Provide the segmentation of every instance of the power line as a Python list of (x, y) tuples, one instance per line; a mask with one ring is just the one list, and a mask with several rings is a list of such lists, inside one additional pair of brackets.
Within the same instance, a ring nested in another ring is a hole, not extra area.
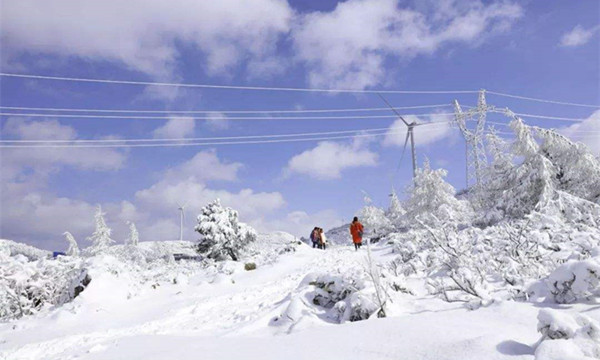
[[(176, 119), (207, 120), (212, 120), (215, 118), (207, 117), (171, 116), (172, 117), (158, 116), (142, 116), (120, 115), (115, 115), (63, 114), (51, 114), (29, 113), (0, 113), (0, 116), (12, 116), (35, 117), (68, 118), (84, 118), (107, 119), (144, 119), (148, 120), (153, 119), (161, 119), (165, 120)], [(316, 120), (339, 119), (361, 119), (384, 118), (398, 118), (394, 115), (345, 115), (343, 116), (317, 116), (307, 117), (289, 116), (277, 117), (273, 116), (263, 117), (258, 116), (246, 117), (226, 117), (227, 120)], [(429, 113), (425, 114), (405, 114), (402, 116), (426, 116), (443, 115), (447, 116), (454, 115), (453, 113)]]
[(526, 118), (533, 118), (546, 119), (563, 121), (576, 122), (581, 122), (586, 120), (587, 119), (577, 118), (556, 117), (550, 116), (540, 115), (521, 113), (515, 113), (515, 115)]
[[(23, 78), (45, 80), (50, 80), (76, 82), (101, 83), (130, 85), (163, 86), (193, 88), (222, 89), (245, 90), (272, 91), (320, 92), (335, 93), (373, 93), (396, 94), (463, 94), (478, 93), (478, 90), (375, 90), (341, 89), (306, 88), (292, 87), (273, 87), (249, 86), (180, 83), (157, 82), (143, 81), (121, 80), (66, 77), (27, 74), (5, 73), (0, 73), (0, 76), (18, 78)], [(596, 108), (600, 108), (600, 105), (587, 104), (550, 100), (511, 94), (493, 91), (486, 91), (488, 94), (524, 100), (563, 105)]]
[(76, 82), (101, 83), (131, 85), (162, 86), (192, 88), (222, 89), (239, 90), (277, 91), (312, 92), (341, 93), (376, 93), (399, 94), (456, 94), (477, 93), (477, 91), (469, 90), (451, 90), (447, 91), (443, 90), (374, 90), (342, 89), (331, 89), (284, 87), (241, 86), (237, 85), (225, 85), (203, 84), (157, 82), (141, 81), (119, 80), (84, 78), (64, 77), (40, 75), (21, 74), (9, 73), (0, 73), (0, 76), (9, 77), (48, 80), (52, 80)]
[(175, 142), (186, 141), (198, 141), (221, 140), (246, 139), (275, 138), (302, 136), (329, 135), (365, 132), (373, 132), (387, 130), (390, 128), (386, 127), (384, 128), (362, 129), (339, 131), (323, 132), (301, 133), (283, 134), (261, 135), (229, 136), (231, 137), (207, 137), (185, 138), (161, 138), (163, 139), (151, 138), (123, 139), (77, 139), (69, 140), (63, 139), (41, 140), (0, 140), (0, 143), (87, 143), (89, 142), (93, 143), (112, 142), (116, 143), (127, 142), (166, 142), (171, 141)]
[[(390, 131), (389, 128), (383, 128), (384, 131), (372, 129), (373, 133), (365, 134), (363, 130), (359, 130), (359, 134), (351, 135), (316, 137), (305, 137), (293, 139), (270, 139), (264, 140), (262, 139), (245, 141), (223, 141), (201, 142), (184, 142), (140, 144), (54, 144), (49, 145), (43, 140), (41, 145), (4, 144), (0, 144), (0, 148), (25, 148), (29, 149), (42, 148), (107, 148), (152, 147), (171, 147), (194, 146), (252, 144), (260, 144), (281, 143), (307, 141), (320, 141), (346, 139), (373, 137), (400, 134), (404, 134), (405, 130)], [(277, 137), (288, 136), (302, 136), (298, 134), (282, 134), (278, 135), (272, 135)], [(424, 129), (419, 132), (424, 133), (440, 130), (434, 129)], [(215, 140), (219, 138), (207, 138), (205, 139)], [(319, 135), (327, 133), (314, 133)], [(432, 125), (438, 123), (431, 123)]]
[(504, 93), (492, 91), (486, 91), (487, 94), (491, 94), (499, 96), (525, 100), (547, 103), (563, 105), (577, 106), (582, 107), (596, 108), (596, 109), (600, 108), (600, 105), (596, 105), (576, 103), (559, 101), (549, 100), (537, 98), (515, 95)]
[[(356, 134), (377, 132), (384, 131), (388, 133), (390, 129), (388, 126), (383, 128), (375, 128), (347, 130), (323, 132), (301, 133), (282, 134), (262, 135), (249, 135), (241, 136), (219, 137), (180, 138), (165, 138), (161, 139), (151, 138), (121, 139), (69, 139), (29, 140), (16, 139), (18, 140), (10, 140), (6, 139), (0, 140), (0, 144), (7, 144), (26, 143), (33, 144), (64, 143), (68, 144), (75, 143), (117, 143), (140, 142), (169, 142), (202, 141), (229, 140), (252, 139), (277, 138), (328, 135), (334, 135), (354, 133)], [(438, 126), (447, 124), (451, 122), (431, 122), (420, 125), (429, 126)]]
[[(359, 112), (382, 111), (389, 111), (389, 108), (359, 108), (337, 109), (307, 109), (285, 110), (150, 110), (128, 109), (99, 109), (67, 108), (32, 107), (0, 106), (0, 109), (15, 110), (50, 111), (75, 112), (87, 112), (110, 113), (183, 113), (194, 114), (198, 113), (202, 114), (228, 114), (239, 113), (244, 114), (259, 113), (313, 113), (346, 112)], [(427, 108), (450, 107), (450, 104), (436, 104), (434, 105), (424, 105), (410, 106), (394, 107), (397, 109), (422, 109)], [(48, 114), (50, 117), (52, 114)]]
[[(600, 130), (576, 130), (574, 131), (569, 131), (569, 133), (578, 134), (596, 133), (600, 133)], [(487, 121), (488, 124), (492, 124), (501, 126), (506, 127), (510, 127), (510, 125), (506, 123), (490, 121)], [(562, 128), (564, 129), (547, 128), (543, 128), (541, 129), (557, 131), (564, 130), (566, 129)], [(530, 126), (532, 125), (527, 125)]]
[[(69, 145), (65, 144), (53, 145), (0, 145), (0, 148), (25, 148), (29, 149), (40, 148), (121, 148), (144, 147), (175, 147), (198, 146), (236, 145), (251, 144), (287, 143), (295, 142), (316, 141), (321, 141), (347, 139), (383, 136), (403, 133), (406, 131), (386, 131), (386, 132), (370, 134), (362, 134), (346, 136), (320, 137), (301, 138), (291, 139), (278, 139), (262, 140), (240, 141), (210, 142), (192, 142), (149, 144), (99, 144)], [(427, 132), (427, 130), (423, 130), (422, 132)]]
[[(107, 115), (85, 114), (54, 114), (32, 113), (10, 113), (0, 112), (0, 116), (46, 117), (55, 118), (82, 118), (105, 119), (147, 119), (145, 120), (158, 119), (166, 120), (177, 119), (208, 120), (213, 120), (214, 118), (207, 116), (203, 117), (199, 117), (180, 115), (176, 116), (126, 115)], [(381, 118), (397, 118), (397, 116), (391, 115), (343, 115), (339, 116), (313, 116), (309, 117), (295, 116), (244, 116), (232, 117), (228, 116), (224, 119), (231, 120), (316, 120), (339, 119), (358, 119)], [(588, 119), (578, 118), (558, 117), (543, 115), (523, 113), (516, 113), (514, 114), (524, 118), (532, 118), (572, 122), (580, 123)], [(441, 115), (445, 116), (454, 115), (454, 113), (426, 113), (422, 114), (402, 114), (402, 116), (430, 116)], [(503, 110), (496, 110), (493, 112), (503, 113)]]

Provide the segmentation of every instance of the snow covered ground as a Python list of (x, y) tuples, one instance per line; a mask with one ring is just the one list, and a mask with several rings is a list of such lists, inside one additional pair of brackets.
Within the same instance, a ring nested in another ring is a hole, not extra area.
[[(600, 308), (594, 304), (581, 304), (570, 306), (544, 305), (524, 302), (502, 301), (474, 310), (469, 310), (460, 303), (449, 303), (429, 295), (424, 287), (425, 281), (417, 277), (409, 278), (406, 285), (414, 294), (398, 294), (388, 306), (388, 318), (372, 317), (365, 321), (337, 323), (329, 317), (326, 309), (308, 303), (307, 291), (315, 287), (307, 284), (317, 274), (346, 274), (366, 267), (366, 249), (356, 252), (350, 247), (341, 246), (322, 251), (303, 244), (294, 247), (295, 251), (283, 252), (271, 261), (257, 261), (257, 270), (245, 271), (242, 263), (226, 262), (215, 268), (201, 268), (172, 273), (173, 281), (148, 282), (139, 287), (129, 273), (106, 271), (117, 266), (115, 257), (97, 255), (89, 269), (92, 280), (88, 288), (70, 303), (10, 322), (0, 324), (0, 359), (25, 359), (316, 359), (534, 359), (534, 346), (541, 336), (537, 329), (537, 316), (541, 307), (551, 306), (569, 314), (582, 313), (600, 320)], [(372, 247), (376, 262), (383, 263), (393, 259), (390, 246), (382, 245)], [(285, 243), (293, 237), (278, 232), (262, 240)]]

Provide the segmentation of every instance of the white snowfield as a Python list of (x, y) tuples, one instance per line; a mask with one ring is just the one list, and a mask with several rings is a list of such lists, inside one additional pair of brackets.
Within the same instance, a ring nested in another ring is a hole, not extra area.
[[(220, 265), (219, 271), (174, 272), (174, 280), (135, 285), (136, 280), (126, 272), (117, 273), (106, 270), (119, 265), (113, 256), (97, 256), (89, 269), (92, 280), (88, 287), (70, 303), (0, 325), (0, 358), (8, 360), (45, 359), (365, 359), (454, 359), (459, 360), (534, 359), (534, 347), (541, 336), (537, 329), (540, 304), (510, 301), (501, 301), (470, 311), (461, 303), (448, 303), (427, 294), (423, 279), (411, 278), (406, 285), (415, 295), (401, 294), (394, 296), (386, 318), (372, 317), (364, 321), (338, 323), (333, 321), (326, 310), (311, 303), (314, 286), (309, 285), (316, 273), (337, 275), (351, 273), (366, 266), (366, 247), (357, 252), (349, 246), (334, 247), (325, 251), (302, 244), (270, 261), (257, 262), (257, 270), (244, 271), (244, 263), (226, 262)], [(600, 311), (595, 304), (579, 304), (574, 306), (543, 305), (555, 307), (568, 318), (581, 312), (592, 318), (600, 319)], [(389, 247), (382, 244), (373, 247), (375, 262), (387, 262), (393, 258)], [(587, 359), (583, 357), (562, 357), (561, 348), (548, 347), (546, 359)], [(271, 234), (266, 240), (289, 239), (289, 234)]]

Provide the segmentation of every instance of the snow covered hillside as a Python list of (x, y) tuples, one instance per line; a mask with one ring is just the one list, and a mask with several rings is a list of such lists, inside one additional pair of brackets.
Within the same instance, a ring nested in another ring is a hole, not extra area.
[[(367, 276), (366, 248), (357, 253), (348, 246), (322, 251), (294, 243), (287, 252), (283, 250), (258, 266), (255, 271), (246, 271), (243, 264), (230, 261), (210, 264), (190, 263), (169, 265), (165, 261), (161, 275), (150, 269), (142, 271), (148, 278), (144, 282), (115, 256), (105, 255), (97, 256), (90, 261), (88, 270), (93, 280), (83, 292), (71, 302), (57, 308), (49, 307), (34, 315), (0, 325), (1, 359), (63, 359), (74, 358), (97, 359), (196, 359), (200, 354), (205, 358), (231, 359), (235, 358), (260, 359), (309, 359), (315, 356), (339, 359), (409, 358), (414, 359), (533, 359), (534, 345), (542, 337), (537, 328), (541, 304), (500, 300), (475, 312), (457, 303), (445, 302), (429, 294), (421, 278), (395, 278), (401, 290), (391, 295), (386, 319), (372, 317), (369, 321), (355, 322), (339, 317), (337, 301), (346, 290), (352, 293), (344, 303), (351, 309), (372, 306), (374, 289)], [(579, 325), (571, 318), (583, 310), (591, 318), (600, 319), (600, 313), (594, 305), (578, 304), (554, 310), (558, 327), (562, 318), (570, 329)], [(373, 246), (373, 255), (377, 263), (387, 263), (395, 258), (390, 246)], [(291, 237), (281, 233), (261, 237), (260, 242), (288, 243)], [(333, 297), (336, 304), (328, 308), (324, 299)], [(323, 283), (330, 288), (324, 291), (318, 283)]]
[(428, 161), (416, 171), (415, 182), (407, 191), (407, 201), (400, 202), (394, 192), (388, 210), (367, 204), (358, 214), (365, 227), (365, 246), (357, 250), (350, 246), (347, 225), (330, 231), (329, 241), (337, 245), (324, 250), (314, 249), (286, 232), (259, 234), (238, 219), (237, 212), (216, 200), (205, 206), (198, 217), (198, 242), (140, 242), (133, 223), (127, 243), (115, 245), (99, 207), (95, 217), (96, 228), (89, 247), (80, 251), (74, 238), (67, 233), (68, 253), (53, 260), (46, 252), (10, 241), (0, 241), (0, 359), (197, 359), (284, 359), (473, 359), (600, 360), (600, 162), (586, 148), (555, 133), (526, 126), (518, 117), (512, 124), (517, 139), (510, 146), (492, 134), (488, 139), (493, 157), (483, 183), (458, 199), (452, 186), (445, 181), (446, 170), (430, 168)]

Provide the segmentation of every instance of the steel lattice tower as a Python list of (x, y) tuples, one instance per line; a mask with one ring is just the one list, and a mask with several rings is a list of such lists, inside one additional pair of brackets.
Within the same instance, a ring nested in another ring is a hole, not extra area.
[[(495, 107), (486, 105), (485, 90), (479, 91), (477, 107), (468, 110), (463, 112), (457, 100), (454, 101), (455, 115), (455, 120), (465, 139), (466, 147), (466, 185), (467, 189), (472, 185), (475, 191), (468, 192), (477, 197), (480, 195), (480, 189), (484, 181), (485, 174), (484, 173), (485, 168), (488, 164), (484, 142), (484, 136), (486, 116), (488, 111), (493, 111)], [(477, 118), (477, 126), (472, 130), (467, 127), (467, 121)]]

